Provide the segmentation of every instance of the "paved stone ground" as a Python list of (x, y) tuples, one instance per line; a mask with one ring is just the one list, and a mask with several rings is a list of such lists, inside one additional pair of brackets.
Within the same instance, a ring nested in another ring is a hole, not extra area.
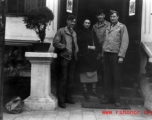
[[(94, 109), (82, 108), (80, 103), (77, 103), (74, 105), (67, 104), (67, 108), (65, 109), (58, 108), (54, 111), (23, 111), (22, 113), (18, 114), (12, 114), (4, 113), (3, 116), (3, 120), (152, 120), (152, 112), (147, 113), (149, 112), (142, 106), (134, 105), (130, 105), (131, 109), (130, 110), (122, 111), (122, 109)], [(120, 114), (120, 112), (124, 112), (122, 113), (129, 112), (135, 112), (133, 113), (135, 114), (130, 114), (128, 113), (124, 114)], [(105, 110), (107, 112), (109, 112), (109, 114), (104, 114)], [(134, 113), (138, 113), (139, 114), (136, 114)], [(117, 115), (116, 113), (117, 111)]]

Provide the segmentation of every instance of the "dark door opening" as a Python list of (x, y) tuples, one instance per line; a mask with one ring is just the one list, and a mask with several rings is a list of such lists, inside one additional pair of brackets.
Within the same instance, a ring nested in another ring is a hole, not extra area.
[[(129, 0), (73, 0), (73, 14), (77, 16), (77, 23), (75, 28), (76, 32), (80, 29), (81, 29), (83, 17), (90, 17), (92, 22), (92, 25), (96, 23), (97, 21), (95, 14), (95, 12), (97, 9), (98, 8), (104, 9), (106, 17), (105, 19), (108, 21), (110, 21), (109, 16), (109, 11), (112, 10), (117, 10), (119, 13), (119, 21), (124, 24), (125, 24), (128, 30), (129, 36), (129, 45), (125, 60), (123, 66), (122, 86), (125, 87), (135, 87), (134, 84), (139, 82), (138, 75), (139, 77), (140, 59), (139, 52), (141, 37), (141, 25), (142, 5), (142, 0), (136, 0), (136, 4), (135, 15), (133, 16), (129, 16)], [(60, 8), (59, 13), (60, 11), (59, 18), (59, 28), (62, 27), (64, 27), (66, 24), (66, 18), (69, 13), (66, 12), (66, 1), (68, 0), (60, 0)], [(80, 91), (79, 86), (81, 86), (81, 85), (79, 77), (79, 70), (76, 71), (75, 83), (75, 87), (79, 89), (75, 89), (76, 91), (78, 90)], [(104, 86), (103, 85), (103, 79), (100, 79), (99, 82), (98, 87)]]
[[(139, 82), (139, 73), (140, 63), (139, 52), (141, 37), (141, 24), (142, 4), (142, 0), (136, 0), (135, 7), (135, 15), (131, 16), (129, 16), (129, 5), (130, 1), (128, 0), (80, 0), (78, 1), (77, 24), (77, 32), (80, 28), (81, 30), (82, 23), (84, 18), (87, 17), (91, 18), (92, 24), (92, 25), (96, 23), (97, 21), (97, 19), (95, 15), (95, 11), (99, 8), (104, 9), (106, 17), (105, 18), (106, 20), (110, 22), (110, 18), (109, 13), (110, 10), (115, 10), (119, 12), (119, 22), (125, 24), (128, 30), (129, 36), (129, 45), (125, 60), (123, 66), (123, 67), (122, 86), (127, 87), (135, 87), (134, 84)], [(99, 80), (99, 86), (103, 86), (101, 84), (103, 83), (103, 79), (101, 80)]]
[[(119, 21), (123, 23), (122, 17), (124, 13), (123, 8), (123, 0), (80, 0), (78, 1), (77, 24), (77, 33), (80, 29), (81, 30), (84, 18), (89, 17), (91, 21), (91, 29), (93, 25), (97, 22), (96, 13), (97, 9), (99, 9), (99, 8), (104, 10), (105, 14), (105, 20), (109, 21), (110, 23), (110, 19), (109, 14), (110, 10), (115, 10), (119, 11), (120, 17)], [(103, 91), (103, 89), (102, 89), (104, 86), (103, 68), (100, 64), (101, 67), (98, 70), (98, 79), (97, 88), (97, 92), (100, 91), (100, 95)], [(76, 78), (75, 83), (77, 84), (76, 87), (77, 88), (78, 86), (82, 86), (82, 84), (80, 82), (79, 73), (80, 75), (79, 71), (79, 67), (76, 72)], [(86, 86), (90, 88), (87, 89), (92, 89), (92, 86), (90, 85)], [(77, 92), (82, 89), (77, 89), (76, 92)]]
[(122, 21), (121, 17), (123, 13), (122, 14), (123, 10), (122, 12), (123, 2), (123, 0), (79, 0), (78, 5), (78, 10), (77, 17), (78, 15), (78, 20), (77, 25), (79, 30), (80, 26), (82, 26), (82, 20), (86, 17), (87, 17), (91, 18), (92, 24), (92, 25), (96, 23), (97, 21), (97, 19), (95, 15), (96, 14), (96, 10), (99, 8), (104, 10), (106, 17), (104, 18), (108, 21), (110, 21), (109, 18), (109, 11), (112, 10), (116, 10), (120, 12), (120, 21)]

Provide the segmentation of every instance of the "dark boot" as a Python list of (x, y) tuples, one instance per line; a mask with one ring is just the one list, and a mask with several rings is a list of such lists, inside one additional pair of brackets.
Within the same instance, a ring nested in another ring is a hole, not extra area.
[(64, 108), (65, 110), (66, 106), (65, 103), (60, 103), (57, 105), (61, 108)]
[(89, 95), (87, 89), (84, 89), (84, 91), (83, 95), (85, 99), (89, 99)]
[(95, 97), (99, 97), (99, 95), (97, 93), (95, 87), (92, 91), (92, 95)]
[(113, 98), (106, 95), (103, 95), (101, 98), (101, 102), (99, 103), (104, 104), (114, 104), (115, 102)]

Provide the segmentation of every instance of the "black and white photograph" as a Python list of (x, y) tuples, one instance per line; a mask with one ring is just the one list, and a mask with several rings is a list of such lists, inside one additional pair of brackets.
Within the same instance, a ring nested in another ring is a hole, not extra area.
[(0, 0), (0, 120), (151, 120), (152, 118), (152, 18), (152, 0)]
[(129, 15), (131, 16), (135, 15), (135, 9), (136, 5), (135, 7), (136, 1), (137, 0), (130, 0), (129, 11)]
[(67, 12), (72, 13), (73, 11), (73, 0), (67, 0)]

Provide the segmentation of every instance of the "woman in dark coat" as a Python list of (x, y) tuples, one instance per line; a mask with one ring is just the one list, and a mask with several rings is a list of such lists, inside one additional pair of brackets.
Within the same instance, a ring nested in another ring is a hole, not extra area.
[(83, 29), (78, 32), (78, 38), (79, 54), (79, 59), (80, 75), (80, 80), (82, 84), (83, 82), (84, 92), (84, 96), (85, 98), (89, 98), (87, 87), (86, 83), (92, 83), (92, 92), (94, 96), (97, 96), (96, 89), (96, 82), (98, 82), (97, 71), (97, 64), (98, 66), (97, 57), (98, 54), (97, 49), (97, 41), (94, 41), (93, 37), (92, 32), (89, 28), (90, 28), (91, 23), (90, 19), (85, 19), (83, 25)]

